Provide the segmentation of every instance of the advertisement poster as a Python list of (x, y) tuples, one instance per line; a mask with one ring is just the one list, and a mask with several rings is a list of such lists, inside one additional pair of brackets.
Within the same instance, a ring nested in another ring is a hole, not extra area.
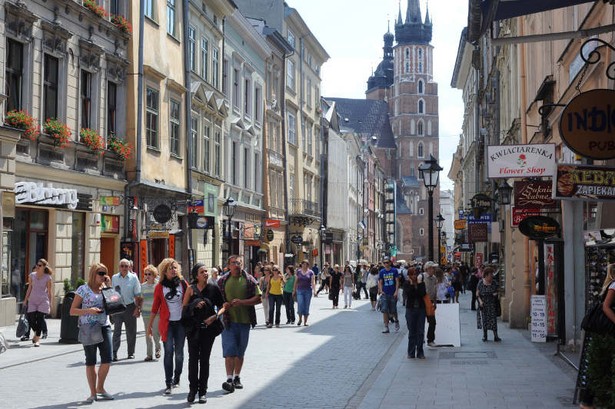
[(545, 267), (546, 285), (547, 328), (547, 334), (550, 336), (557, 336), (557, 302), (558, 304), (557, 295), (557, 285), (555, 273), (555, 259), (554, 255), (555, 251), (554, 244), (544, 244), (545, 252), (545, 258), (544, 263)]
[(546, 342), (547, 334), (547, 318), (546, 297), (542, 295), (531, 295), (531, 342)]

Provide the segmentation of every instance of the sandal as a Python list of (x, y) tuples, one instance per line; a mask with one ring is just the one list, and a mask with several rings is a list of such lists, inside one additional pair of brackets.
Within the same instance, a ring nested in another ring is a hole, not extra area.
[(95, 395), (91, 395), (93, 396), (89, 396), (84, 402), (85, 403), (91, 404), (98, 399), (96, 397)]
[(114, 400), (114, 397), (106, 392), (101, 392), (103, 393), (97, 393), (97, 400)]
[(147, 357), (143, 360), (146, 362), (153, 361), (153, 360), (152, 356), (145, 356)]
[(161, 355), (161, 352), (160, 351), (156, 351), (155, 355), (156, 359), (159, 359)]

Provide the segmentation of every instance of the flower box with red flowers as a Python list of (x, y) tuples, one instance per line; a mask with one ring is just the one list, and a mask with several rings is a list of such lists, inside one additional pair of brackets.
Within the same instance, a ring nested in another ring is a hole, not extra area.
[(132, 27), (131, 25), (125, 17), (121, 15), (113, 15), (111, 18), (111, 23), (112, 23), (119, 29), (123, 32), (129, 34), (132, 32)]
[(92, 151), (95, 153), (100, 153), (105, 149), (105, 145), (104, 138), (95, 131), (89, 128), (81, 128), (80, 133), (80, 141), (88, 147)]
[(90, 10), (97, 15), (102, 18), (106, 17), (108, 14), (104, 7), (97, 4), (98, 3), (94, 0), (84, 0), (83, 2), (83, 6)]
[(29, 114), (25, 111), (21, 110), (11, 110), (6, 114), (4, 122), (6, 125), (18, 129), (23, 130), (22, 137), (31, 140), (35, 140), (38, 136), (40, 132), (38, 124), (35, 118)]
[(45, 122), (43, 126), (43, 133), (50, 137), (53, 141), (54, 146), (59, 147), (63, 147), (67, 146), (70, 142), (71, 132), (70, 128), (65, 124), (55, 118), (48, 118)]
[(131, 156), (132, 152), (132, 145), (124, 140), (119, 138), (115, 136), (112, 136), (108, 138), (107, 144), (107, 148), (118, 156), (122, 160), (126, 160)]

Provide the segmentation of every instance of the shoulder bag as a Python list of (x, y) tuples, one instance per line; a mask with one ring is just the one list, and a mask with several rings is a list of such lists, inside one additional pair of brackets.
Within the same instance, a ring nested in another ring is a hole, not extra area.
[[(593, 304), (581, 322), (582, 329), (586, 331), (601, 335), (608, 335), (615, 336), (615, 323), (607, 317), (603, 310), (603, 301)], [(612, 305), (610, 309), (613, 309)]]
[(93, 323), (84, 324), (79, 326), (78, 340), (83, 346), (95, 345), (99, 344), (103, 342), (102, 327), (98, 321)]
[(429, 294), (425, 294), (423, 297), (424, 305), (425, 303), (426, 316), (435, 316), (435, 309), (433, 303), (430, 298)]
[(124, 312), (126, 310), (126, 306), (122, 298), (120, 293), (113, 288), (107, 287), (103, 288), (101, 292), (103, 296), (103, 304), (105, 313), (110, 316)]

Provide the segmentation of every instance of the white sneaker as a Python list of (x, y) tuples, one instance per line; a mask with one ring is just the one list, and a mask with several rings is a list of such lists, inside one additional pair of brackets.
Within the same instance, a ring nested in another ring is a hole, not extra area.
[(429, 342), (426, 344), (430, 347), (434, 347), (436, 345), (435, 342)]
[(395, 325), (395, 330), (397, 333), (400, 329), (400, 327), (399, 320), (396, 320)]

